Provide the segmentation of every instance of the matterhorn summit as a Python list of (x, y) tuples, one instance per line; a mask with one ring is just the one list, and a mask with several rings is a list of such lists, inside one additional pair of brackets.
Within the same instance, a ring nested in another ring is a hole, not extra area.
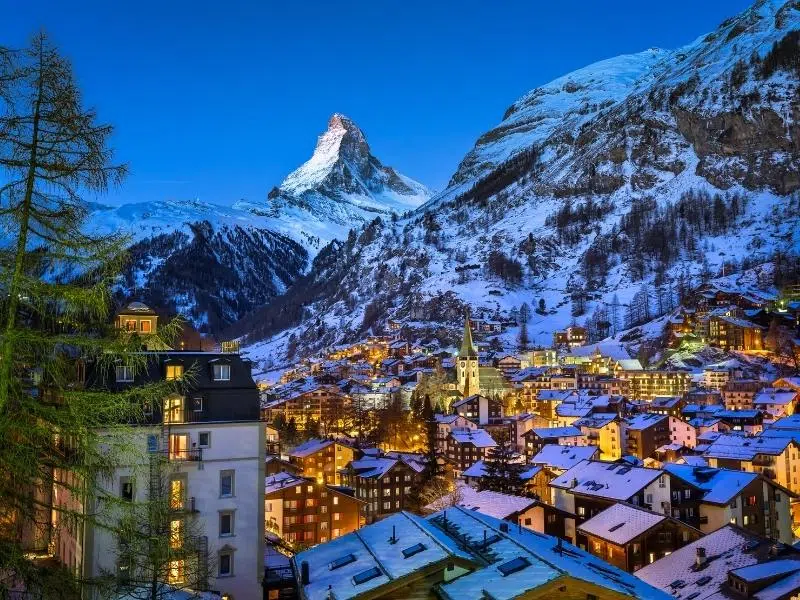
[(342, 114), (336, 113), (329, 120), (327, 130), (319, 136), (315, 150), (311, 158), (288, 176), (279, 187), (273, 189), (269, 195), (270, 208), (273, 214), (281, 214), (298, 209), (310, 212), (317, 217), (331, 223), (350, 226), (368, 221), (378, 216), (404, 212), (418, 207), (430, 197), (430, 191), (423, 185), (384, 165), (372, 154), (364, 134), (355, 122)]

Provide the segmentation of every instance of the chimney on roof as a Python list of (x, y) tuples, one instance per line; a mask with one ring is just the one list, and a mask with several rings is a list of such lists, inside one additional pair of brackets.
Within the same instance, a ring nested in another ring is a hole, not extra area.
[(394, 524), (392, 527), (392, 537), (390, 538), (390, 542), (391, 544), (395, 544), (398, 540), (396, 536), (396, 527)]
[(707, 563), (706, 549), (703, 547), (697, 547), (696, 552), (696, 559), (695, 563), (697, 567), (702, 567)]
[(309, 568), (309, 563), (306, 561), (301, 561), (301, 585), (305, 586), (309, 585), (310, 581)]

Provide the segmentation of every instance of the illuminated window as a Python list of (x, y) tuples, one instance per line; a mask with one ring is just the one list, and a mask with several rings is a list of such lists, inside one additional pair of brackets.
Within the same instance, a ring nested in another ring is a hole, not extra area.
[(170, 527), (170, 547), (173, 549), (180, 549), (183, 544), (183, 522), (181, 519), (171, 520)]
[(184, 397), (176, 395), (171, 395), (165, 400), (164, 417), (164, 423), (180, 423), (184, 421)]
[(124, 322), (124, 329), (127, 331), (136, 331), (137, 325), (137, 321), (134, 319), (126, 319)]
[(151, 321), (147, 320), (144, 320), (140, 321), (140, 331), (143, 333), (149, 333), (152, 331), (151, 326), (152, 326)]
[(183, 365), (177, 364), (168, 364), (166, 367), (166, 380), (176, 380), (182, 378), (184, 370)]
[(185, 580), (185, 563), (183, 559), (170, 561), (168, 577), (168, 584), (183, 584)]
[(189, 434), (171, 434), (169, 438), (169, 458), (173, 460), (185, 460), (189, 458)]
[(184, 481), (181, 479), (174, 479), (170, 481), (170, 508), (173, 510), (180, 510), (184, 508), (185, 504), (185, 490)]

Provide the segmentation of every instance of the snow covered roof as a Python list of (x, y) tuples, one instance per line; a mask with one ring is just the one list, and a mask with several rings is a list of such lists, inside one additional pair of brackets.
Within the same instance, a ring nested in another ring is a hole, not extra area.
[(510, 379), (511, 381), (516, 383), (521, 382), (541, 376), (547, 372), (547, 367), (529, 367), (522, 369), (513, 375)]
[(750, 583), (759, 581), (766, 578), (781, 575), (786, 575), (800, 570), (800, 560), (790, 559), (778, 559), (767, 563), (757, 564), (739, 568), (731, 571), (731, 573), (745, 581)]
[(728, 316), (721, 316), (717, 318), (729, 324), (742, 328), (763, 330), (766, 329), (765, 327), (744, 319)]
[(300, 484), (305, 484), (309, 483), (309, 480), (303, 477), (286, 472), (280, 472), (265, 478), (265, 494), (267, 495), (285, 488), (290, 488)]
[(625, 503), (617, 503), (600, 512), (580, 525), (578, 529), (590, 535), (602, 538), (614, 544), (624, 545), (666, 520), (669, 517)]
[(787, 405), (793, 402), (797, 396), (797, 392), (790, 390), (783, 390), (772, 388), (765, 388), (755, 395), (753, 399), (753, 404), (759, 404), (766, 405), (770, 404), (777, 405)]
[(488, 398), (479, 394), (475, 394), (464, 398), (456, 402), (452, 403), (451, 407), (456, 408), (471, 402), (474, 401), (478, 401), (482, 398), (485, 398), (488, 402)]
[(612, 463), (592, 460), (581, 462), (550, 482), (550, 486), (569, 490), (576, 493), (621, 501), (626, 501), (663, 474), (662, 470), (647, 468), (622, 463)]
[(584, 417), (574, 422), (573, 426), (578, 427), (597, 428), (601, 428), (615, 420), (619, 416), (615, 413), (594, 413), (594, 414)]
[(651, 403), (651, 407), (664, 408), (671, 408), (677, 405), (681, 400), (681, 396), (657, 396), (652, 399)]
[[(771, 569), (770, 562), (775, 562), (768, 551), (774, 542), (732, 525), (726, 525), (713, 532), (636, 571), (636, 577), (663, 591), (678, 595), (683, 599), (692, 598), (698, 600), (725, 600), (733, 597), (727, 586), (729, 572), (764, 563), (766, 571)], [(698, 548), (703, 548), (706, 560), (703, 566), (697, 567)], [(771, 595), (760, 596), (763, 591), (753, 596), (760, 600), (776, 600), (785, 596)], [(800, 558), (800, 554), (789, 550), (791, 558)]]
[(470, 510), (479, 511), (484, 514), (500, 519), (505, 519), (517, 513), (523, 512), (529, 508), (538, 504), (538, 501), (534, 499), (487, 490), (479, 491), (462, 483), (459, 487), (461, 498), (457, 505)]
[(678, 459), (678, 464), (684, 463), (687, 465), (694, 467), (703, 467), (708, 466), (708, 462), (705, 458), (701, 456), (691, 455), (684, 455)]
[(714, 504), (728, 504), (743, 491), (746, 486), (759, 477), (757, 473), (728, 469), (665, 463), (662, 468), (671, 475), (680, 479), (691, 485), (704, 491), (703, 501)]
[(621, 369), (625, 371), (639, 371), (644, 369), (641, 363), (638, 359), (619, 359), (618, 363)]
[(366, 478), (381, 478), (400, 461), (398, 459), (371, 457), (366, 457), (357, 460), (351, 461), (349, 467), (356, 471), (359, 477)]
[(480, 448), (495, 447), (497, 444), (486, 430), (482, 429), (467, 429), (463, 430), (453, 430), (450, 435), (457, 443), (464, 444), (472, 443), (475, 447)]
[(796, 430), (800, 432), (800, 413), (795, 413), (795, 414), (788, 416), (782, 418), (777, 420), (770, 425), (770, 429), (781, 429)]
[(294, 448), (290, 453), (290, 457), (304, 458), (330, 446), (335, 441), (327, 439), (311, 439)]
[(609, 341), (600, 342), (570, 349), (569, 354), (578, 357), (590, 357), (595, 354), (599, 353), (601, 355), (618, 361), (627, 360), (631, 358), (630, 354), (624, 345), (619, 342), (609, 340)]
[(537, 428), (531, 429), (539, 438), (546, 439), (553, 439), (569, 437), (583, 437), (584, 435), (582, 431), (578, 428), (573, 426), (569, 426), (565, 427), (559, 427)]
[[(298, 573), (302, 563), (307, 562), (309, 566), (309, 584), (304, 587), (304, 598), (321, 598), (334, 597), (340, 600), (352, 598), (396, 580), (417, 573), (423, 576), (421, 571), (431, 565), (456, 559), (468, 564), (475, 562), (471, 554), (459, 548), (458, 544), (433, 524), (415, 515), (405, 512), (398, 512), (349, 534), (299, 553), (293, 559)], [(390, 541), (396, 535), (396, 544)], [(370, 573), (375, 576), (366, 579)]]
[(624, 596), (654, 600), (666, 600), (669, 596), (647, 586), (631, 574), (624, 572), (565, 542), (559, 542), (555, 537), (542, 534), (523, 527), (508, 526), (500, 520), (476, 511), (455, 507), (429, 516), (428, 520), (444, 527), (445, 511), (447, 529), (478, 548), (486, 534), (491, 541), (492, 562), (450, 582), (441, 584), (438, 594), (445, 600), (485, 600), (487, 596), (495, 600), (508, 600), (525, 597), (538, 588), (565, 577), (572, 577), (613, 591)]
[(732, 459), (750, 461), (758, 454), (781, 455), (792, 442), (790, 437), (779, 437), (759, 436), (749, 437), (732, 434), (722, 434), (715, 439), (704, 453), (705, 457)]
[(556, 407), (556, 415), (563, 417), (583, 417), (589, 415), (593, 409), (590, 403), (583, 403), (563, 402)]
[(668, 416), (651, 413), (643, 413), (626, 419), (627, 427), (630, 430), (643, 430), (660, 423), (668, 419)]
[(569, 469), (584, 460), (589, 460), (594, 457), (598, 450), (597, 446), (564, 446), (556, 444), (547, 444), (531, 459), (531, 463), (544, 465), (552, 468), (563, 469)]
[(537, 391), (537, 400), (555, 400), (563, 402), (569, 397), (577, 394), (575, 390), (563, 390), (541, 389)]

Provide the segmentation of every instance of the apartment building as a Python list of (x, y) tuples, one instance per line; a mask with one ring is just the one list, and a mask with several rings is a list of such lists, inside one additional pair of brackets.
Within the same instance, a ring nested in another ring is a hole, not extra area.
[[(145, 421), (122, 439), (116, 431), (100, 432), (107, 448), (119, 450), (117, 465), (97, 483), (101, 491), (94, 497), (77, 500), (56, 483), (53, 502), (63, 508), (79, 508), (101, 514), (113, 528), (129, 502), (131, 510), (143, 503), (152, 503), (159, 497), (169, 497), (171, 547), (181, 549), (170, 562), (165, 583), (217, 590), (231, 598), (250, 597), (259, 589), (263, 568), (264, 505), (262, 501), (265, 473), (265, 430), (259, 419), (259, 396), (247, 362), (235, 354), (166, 351), (142, 353), (146, 363), (140, 368), (119, 363), (110, 373), (87, 366), (85, 385), (123, 392), (133, 386), (163, 380), (176, 380), (179, 391), (164, 398), (162, 406), (145, 407)], [(59, 509), (53, 515), (58, 535), (54, 545), (57, 556), (81, 577), (95, 578), (112, 572), (123, 578), (136, 578), (119, 539), (108, 529), (87, 520), (82, 530), (58, 524)], [(109, 511), (104, 498), (120, 500), (121, 511)], [(190, 563), (211, 565), (208, 571), (190, 568)]]
[(265, 484), (265, 524), (267, 533), (274, 533), (284, 541), (294, 545), (313, 545), (326, 542), (356, 530), (361, 526), (363, 501), (356, 498), (342, 489), (313, 479), (284, 472), (267, 477)]
[(303, 476), (308, 477), (320, 482), (338, 485), (340, 484), (340, 471), (355, 458), (355, 451), (350, 447), (337, 441), (329, 439), (312, 439), (296, 447), (288, 453), (291, 462), (299, 467)]

